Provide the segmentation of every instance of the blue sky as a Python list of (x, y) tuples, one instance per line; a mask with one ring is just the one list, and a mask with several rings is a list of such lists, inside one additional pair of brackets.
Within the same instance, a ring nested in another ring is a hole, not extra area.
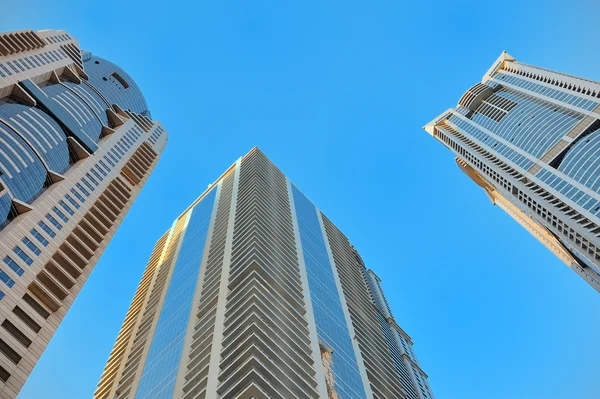
[(477, 82), (504, 49), (520, 61), (600, 81), (598, 44), (600, 3), (592, 1), (391, 1), (276, 1), (260, 0), (177, 2), (91, 1), (19, 1), (3, 3), (1, 30), (63, 28), (80, 40), (81, 46), (120, 65), (131, 74), (144, 91), (154, 118), (159, 119), (169, 132), (169, 143), (160, 163), (63, 322), (18, 399), (76, 399), (91, 398), (154, 243), (186, 207), (235, 160), (257, 144), (350, 238), (366, 262), (382, 279), (399, 324), (413, 337), (415, 348), (437, 399), (598, 399), (600, 383), (597, 373), (600, 296), (501, 210), (455, 166), (451, 153), (420, 128), (457, 101), (466, 89)]

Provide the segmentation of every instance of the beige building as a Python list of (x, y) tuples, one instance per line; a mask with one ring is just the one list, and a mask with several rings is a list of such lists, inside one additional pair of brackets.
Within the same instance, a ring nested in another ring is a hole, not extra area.
[(480, 81), (464, 93), (455, 108), (451, 108), (425, 126), (425, 130), (454, 153), (458, 165), (466, 174), (486, 191), (490, 198), (529, 231), (596, 290), (600, 292), (600, 83), (521, 63), (504, 51)]
[(79, 49), (78, 41), (64, 31), (47, 30), (43, 31), (22, 31), (0, 34), (0, 337), (0, 398), (15, 398), (104, 250), (156, 164), (166, 144), (167, 135), (160, 123), (152, 120), (142, 93), (130, 76), (114, 64)]
[(414, 353), (410, 337), (398, 326), (384, 295), (379, 278), (365, 266), (358, 252), (339, 229), (256, 147), (235, 163), (188, 208), (174, 222), (156, 244), (94, 395), (94, 399), (200, 399), (264, 398), (277, 399), (368, 399), (434, 399), (427, 378)]

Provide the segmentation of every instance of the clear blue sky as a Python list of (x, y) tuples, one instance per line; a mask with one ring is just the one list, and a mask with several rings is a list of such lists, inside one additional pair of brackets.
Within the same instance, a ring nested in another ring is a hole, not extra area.
[(144, 92), (154, 117), (162, 122), (170, 133), (169, 145), (155, 171), (71, 309), (18, 399), (79, 399), (91, 397), (155, 241), (168, 229), (173, 219), (237, 158), (257, 144), (351, 239), (367, 262), (382, 278), (398, 322), (413, 337), (416, 351), (438, 399), (597, 399), (600, 395), (597, 367), (600, 356), (600, 296), (489, 200), (455, 165), (451, 153), (420, 128), (457, 101), (466, 89), (479, 80), (503, 49), (524, 62), (600, 81), (599, 1), (409, 1), (278, 1), (260, 0), (180, 2), (174, 1), (18, 1), (3, 2), (0, 30), (62, 28), (77, 37), (83, 47), (118, 64), (132, 75)]

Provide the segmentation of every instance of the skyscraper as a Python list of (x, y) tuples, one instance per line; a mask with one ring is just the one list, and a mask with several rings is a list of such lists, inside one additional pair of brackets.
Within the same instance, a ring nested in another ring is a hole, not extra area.
[(50, 30), (36, 32), (31, 30), (0, 34), (0, 340), (0, 398), (12, 398), (16, 396), (154, 167), (166, 143), (166, 134), (159, 122), (153, 121), (141, 91), (128, 74), (110, 62), (80, 50), (78, 42), (66, 32)]
[(505, 52), (497, 60), (484, 76), (481, 82), (466, 91), (455, 108), (450, 109), (425, 126), (425, 130), (455, 153), (458, 166), (472, 179), (485, 190), (492, 200), (520, 223), (595, 289), (600, 292), (600, 154), (600, 83), (520, 63)]
[(383, 398), (433, 399), (427, 380), (414, 354), (410, 338), (397, 324), (383, 293), (380, 279), (366, 267), (357, 251), (329, 219), (256, 148), (235, 163), (182, 214), (156, 244), (96, 391), (94, 399), (228, 398), (342, 398), (346, 399)]

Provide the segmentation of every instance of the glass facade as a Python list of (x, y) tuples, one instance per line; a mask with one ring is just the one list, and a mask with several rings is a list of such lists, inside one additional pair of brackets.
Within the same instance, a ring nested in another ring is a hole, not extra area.
[(212, 189), (191, 211), (187, 226), (183, 235), (182, 242), (177, 259), (173, 268), (172, 275), (153, 337), (135, 399), (163, 399), (172, 398), (177, 374), (181, 359), (185, 336), (192, 310), (194, 293), (196, 288), (213, 208), (215, 203), (216, 189)]
[[(71, 88), (78, 85), (68, 82), (43, 87), (43, 92), (62, 107), (73, 121), (93, 142), (98, 143), (102, 129), (102, 123), (98, 117), (93, 111), (91, 107), (77, 94)], [(105, 109), (109, 107), (105, 106)]]
[(0, 117), (7, 121), (12, 127), (36, 152), (44, 161), (50, 170), (59, 173), (64, 172), (69, 166), (69, 159), (68, 148), (65, 135), (58, 123), (46, 114), (38, 109), (21, 104), (13, 103), (0, 104)]
[[(600, 218), (600, 89), (600, 83), (519, 63), (504, 52), (499, 59), (498, 67), (465, 93), (458, 106), (428, 124), (425, 129), (457, 154), (457, 163), (471, 178), (484, 187), (494, 200), (501, 197), (532, 219), (534, 224), (527, 223), (528, 230), (542, 228), (541, 240), (566, 263), (600, 292)], [(468, 97), (470, 102), (463, 101)]]
[(84, 64), (85, 70), (89, 77), (89, 83), (101, 93), (111, 104), (115, 103), (120, 105), (123, 109), (132, 111), (140, 114), (147, 115), (148, 111), (148, 107), (142, 92), (132, 78), (123, 70), (116, 65), (102, 58), (92, 55)]
[[(67, 136), (74, 136), (89, 152), (94, 152), (101, 137), (103, 126), (110, 126), (106, 110), (117, 104), (122, 108), (145, 115), (149, 115), (147, 104), (139, 88), (129, 75), (113, 63), (87, 53), (84, 69), (90, 81), (73, 82), (62, 76), (59, 83), (44, 82), (39, 86), (25, 78), (20, 83), (38, 103), (37, 108), (21, 103), (16, 97), (6, 98), (0, 104), (0, 177), (0, 181), (9, 191), (0, 202), (0, 229), (8, 223), (10, 207), (6, 202), (12, 198), (31, 204), (44, 190), (49, 171), (60, 174), (66, 173), (72, 162), (73, 150), (69, 148)], [(23, 72), (65, 58), (61, 52), (52, 51), (40, 56), (15, 65)], [(117, 148), (121, 154), (120, 159), (124, 154), (121, 149)]]
[[(487, 98), (472, 111), (459, 105), (445, 121), (460, 133), (478, 140), (481, 145), (502, 159), (508, 161), (517, 170), (524, 174), (536, 163), (542, 168), (534, 175), (559, 197), (569, 199), (582, 208), (594, 215), (600, 215), (600, 197), (573, 183), (579, 183), (598, 194), (600, 189), (600, 130), (581, 135), (567, 149), (556, 169), (537, 162), (581, 123), (589, 112), (599, 105), (599, 102), (589, 99), (560, 87), (554, 88), (503, 72), (499, 72), (484, 84), (494, 89), (494, 93)], [(551, 101), (551, 99), (580, 109), (575, 110)], [(502, 105), (508, 101), (511, 105), (509, 109), (502, 110)], [(496, 113), (490, 114), (490, 108)]]
[(339, 294), (334, 274), (321, 228), (316, 207), (293, 185), (292, 192), (297, 216), (303, 255), (306, 268), (315, 321), (319, 340), (334, 351), (332, 352), (335, 389), (339, 397), (345, 399), (366, 399), (366, 395)]

